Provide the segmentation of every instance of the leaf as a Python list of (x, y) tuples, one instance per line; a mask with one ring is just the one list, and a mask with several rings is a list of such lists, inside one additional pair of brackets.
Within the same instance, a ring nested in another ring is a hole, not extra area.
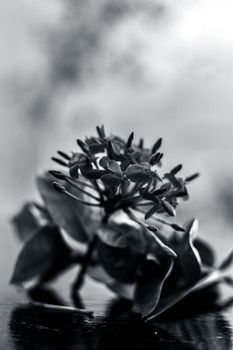
[[(90, 209), (71, 198), (56, 192), (52, 185), (53, 181), (52, 176), (46, 174), (38, 177), (37, 182), (40, 193), (44, 201), (45, 205), (54, 221), (58, 225), (62, 228), (72, 237), (77, 240), (81, 242), (86, 242), (90, 239), (89, 232), (91, 237), (92, 231), (96, 224), (97, 218), (94, 218), (93, 213)], [(78, 196), (82, 198), (84, 196), (79, 191)]]
[(186, 229), (181, 239), (177, 243), (176, 252), (178, 257), (176, 260), (174, 268), (174, 274), (173, 279), (175, 284), (180, 287), (188, 287), (196, 283), (200, 279), (201, 275), (201, 261), (200, 256), (197, 250), (194, 245), (194, 241), (198, 228), (198, 219), (191, 219), (185, 226)]
[(135, 296), (135, 301), (134, 305), (133, 310), (142, 314), (142, 317), (146, 317), (152, 313), (156, 308), (157, 304), (158, 304), (164, 283), (168, 277), (171, 272), (173, 264), (173, 258), (169, 257), (167, 262), (162, 265), (163, 266), (154, 263), (154, 274), (147, 276), (142, 277), (138, 282), (136, 289)]
[(15, 215), (12, 219), (12, 223), (18, 236), (20, 240), (24, 241), (30, 237), (38, 228), (48, 223), (49, 219), (49, 215), (46, 213), (46, 209), (41, 207), (41, 209), (32, 202), (30, 202), (25, 204), (18, 214)]
[(139, 278), (135, 293), (134, 311), (139, 312), (145, 317), (151, 314), (154, 310), (158, 304), (164, 283), (167, 279), (171, 272), (174, 262), (174, 258), (176, 258), (176, 255), (173, 250), (163, 243), (155, 234), (150, 232), (149, 230), (145, 230), (145, 234), (147, 238), (150, 247), (150, 251), (147, 256), (146, 260), (151, 262), (154, 266), (150, 270), (151, 273), (143, 275)]
[(35, 279), (38, 281), (46, 281), (56, 276), (58, 272), (59, 272), (68, 265), (68, 258), (70, 251), (65, 244), (57, 227), (48, 225), (38, 229), (36, 233), (26, 242), (19, 255), (17, 260), (11, 281), (12, 284), (19, 284)]
[(118, 175), (121, 175), (122, 174), (120, 165), (115, 161), (113, 160), (109, 160), (108, 165), (108, 169), (114, 173)]
[(152, 320), (156, 317), (164, 312), (179, 302), (189, 294), (195, 292), (197, 292), (211, 286), (221, 282), (224, 281), (227, 276), (224, 272), (217, 267), (209, 273), (192, 285), (186, 288), (182, 289), (176, 289), (178, 288), (170, 289), (168, 288), (161, 293), (161, 297), (156, 309), (154, 311), (145, 321), (147, 322)]
[(121, 183), (121, 177), (118, 176), (113, 174), (106, 174), (102, 176), (101, 179), (106, 185), (116, 187)]
[(201, 261), (200, 256), (197, 250), (194, 245), (194, 241), (198, 230), (198, 219), (191, 219), (186, 225), (186, 230), (179, 244), (178, 251), (177, 250), (178, 257), (177, 262), (178, 260), (185, 276), (186, 285), (192, 284), (200, 278), (201, 274)]
[(199, 238), (195, 238), (193, 241), (193, 243), (199, 254), (201, 259), (202, 263), (207, 266), (213, 266), (215, 263), (215, 256), (214, 252), (212, 248), (208, 243), (203, 240)]

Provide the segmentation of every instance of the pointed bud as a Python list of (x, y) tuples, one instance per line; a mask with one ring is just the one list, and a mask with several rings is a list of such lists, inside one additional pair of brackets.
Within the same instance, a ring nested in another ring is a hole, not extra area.
[(158, 230), (158, 228), (157, 227), (153, 225), (149, 225), (148, 227), (147, 225), (147, 229), (153, 232), (157, 232)]
[(126, 146), (127, 149), (131, 148), (134, 136), (134, 135), (133, 131), (129, 136), (127, 141)]
[(172, 205), (167, 202), (168, 201), (162, 200), (161, 199), (161, 203), (166, 212), (171, 216), (176, 216), (176, 212)]
[(185, 179), (186, 182), (190, 182), (199, 177), (201, 175), (198, 173), (194, 173), (194, 174), (187, 177)]
[(66, 180), (66, 176), (61, 172), (59, 171), (51, 170), (49, 171), (48, 171), (51, 175), (58, 179), (62, 180)]
[(81, 140), (79, 139), (77, 139), (77, 143), (80, 148), (81, 148), (83, 152), (88, 154), (89, 153), (89, 149), (88, 145)]
[(68, 154), (62, 151), (58, 150), (57, 153), (62, 157), (67, 160), (70, 160), (71, 158)]
[(61, 193), (62, 193), (66, 192), (66, 188), (61, 184), (59, 182), (55, 182), (54, 181), (53, 186), (55, 189), (57, 191)]
[(144, 142), (143, 138), (140, 138), (139, 143), (138, 145), (139, 149), (143, 149), (144, 143)]
[(162, 138), (159, 138), (155, 143), (152, 148), (151, 153), (153, 154), (157, 152), (160, 148), (162, 143)]
[(55, 162), (62, 166), (68, 167), (66, 166), (68, 166), (66, 162), (61, 159), (54, 157), (50, 158)]
[(157, 153), (152, 154), (152, 155), (149, 162), (150, 162), (151, 165), (156, 165), (161, 159), (163, 155), (163, 154), (159, 152)]
[(185, 229), (182, 227), (176, 224), (171, 224), (171, 226), (174, 230), (182, 232), (185, 232)]
[(178, 165), (171, 170), (170, 173), (173, 173), (171, 174), (176, 175), (182, 168), (182, 164), (180, 164)]

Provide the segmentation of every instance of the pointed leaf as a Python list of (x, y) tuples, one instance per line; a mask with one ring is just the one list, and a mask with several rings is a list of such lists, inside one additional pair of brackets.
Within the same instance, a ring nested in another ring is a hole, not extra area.
[(164, 283), (166, 281), (172, 270), (174, 262), (176, 256), (175, 252), (162, 242), (156, 235), (156, 233), (153, 233), (148, 230), (145, 230), (144, 233), (146, 239), (147, 239), (150, 250), (147, 255), (146, 262), (150, 261), (150, 268), (149, 273), (142, 274), (139, 278), (135, 293), (135, 298), (134, 311), (139, 312), (145, 317), (151, 314), (155, 310), (160, 298)]
[(39, 228), (36, 234), (35, 234), (26, 242), (19, 255), (17, 260), (11, 282), (13, 284), (19, 284), (35, 279), (39, 281), (43, 281), (51, 279), (67, 265), (70, 251), (65, 244), (57, 227), (55, 226), (44, 226), (43, 228)]
[(194, 245), (194, 241), (198, 228), (198, 219), (192, 219), (186, 224), (186, 228), (185, 232), (179, 242), (176, 250), (178, 257), (175, 264), (175, 268), (179, 270), (178, 275), (174, 275), (174, 280), (175, 278), (177, 284), (181, 287), (188, 287), (194, 284), (200, 279), (201, 275), (201, 261), (200, 256), (197, 250)]

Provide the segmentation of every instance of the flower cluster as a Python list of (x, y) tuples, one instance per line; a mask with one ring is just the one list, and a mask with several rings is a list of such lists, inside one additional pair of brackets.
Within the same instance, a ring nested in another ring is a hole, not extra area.
[(182, 164), (178, 165), (165, 174), (161, 174), (163, 153), (161, 153), (162, 139), (158, 139), (151, 148), (145, 148), (143, 138), (136, 144), (132, 132), (126, 140), (118, 136), (106, 134), (103, 126), (97, 128), (97, 135), (81, 140), (77, 140), (78, 150), (70, 155), (58, 150), (58, 156), (51, 158), (65, 170), (52, 170), (37, 179), (38, 187), (43, 201), (42, 205), (34, 202), (26, 204), (13, 220), (18, 234), (25, 242), (16, 264), (11, 283), (27, 286), (28, 284), (37, 285), (49, 281), (74, 264), (80, 264), (79, 273), (73, 285), (73, 292), (79, 289), (83, 282), (86, 273), (90, 276), (104, 283), (119, 295), (132, 300), (134, 311), (142, 314), (143, 318), (149, 320), (160, 314), (178, 302), (188, 294), (220, 281), (233, 282), (224, 272), (233, 260), (233, 253), (229, 254), (223, 262), (214, 267), (213, 252), (207, 244), (196, 238), (197, 220), (193, 219), (183, 226), (168, 219), (176, 215), (176, 208), (180, 199), (188, 199), (189, 195), (187, 185), (199, 175), (197, 173), (187, 177), (178, 176), (182, 169)]

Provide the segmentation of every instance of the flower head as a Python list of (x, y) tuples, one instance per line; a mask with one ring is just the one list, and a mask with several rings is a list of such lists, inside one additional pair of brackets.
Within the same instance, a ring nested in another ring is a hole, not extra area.
[[(162, 141), (160, 137), (151, 148), (145, 148), (143, 138), (136, 144), (132, 132), (126, 140), (114, 135), (107, 136), (103, 126), (97, 128), (97, 135), (89, 137), (84, 140), (77, 140), (78, 150), (69, 154), (58, 151), (59, 156), (52, 159), (63, 167), (64, 171), (54, 170), (37, 178), (37, 183), (43, 202), (42, 204), (33, 203), (26, 205), (14, 219), (16, 230), (25, 242), (16, 264), (11, 283), (24, 284), (30, 281), (35, 285), (49, 281), (67, 268), (75, 264), (81, 264), (81, 271), (74, 285), (76, 289), (81, 285), (85, 273), (104, 283), (118, 294), (133, 301), (133, 310), (142, 314), (146, 320), (152, 319), (172, 306), (193, 291), (206, 287), (210, 283), (230, 280), (224, 271), (233, 260), (232, 251), (224, 262), (215, 267), (211, 248), (196, 238), (197, 220), (193, 219), (183, 226), (173, 221), (179, 201), (189, 197), (187, 186), (198, 174), (186, 177), (178, 176), (182, 169), (181, 163), (163, 175), (161, 171), (163, 154), (161, 152)], [(165, 233), (165, 227), (171, 231)]]

